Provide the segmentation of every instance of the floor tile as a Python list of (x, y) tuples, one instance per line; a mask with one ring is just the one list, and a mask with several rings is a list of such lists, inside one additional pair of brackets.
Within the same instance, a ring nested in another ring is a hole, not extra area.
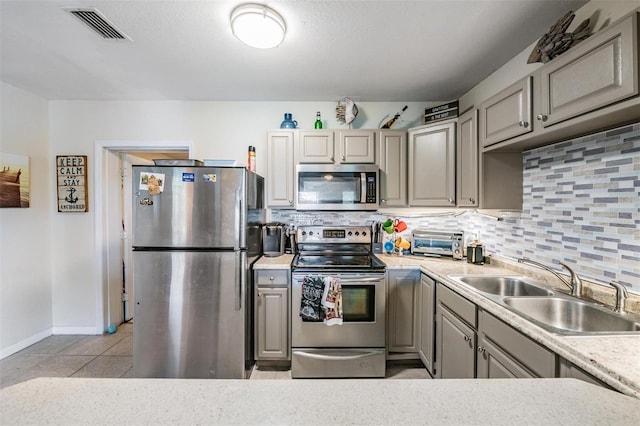
[(68, 348), (81, 340), (86, 336), (78, 335), (52, 335), (32, 345), (20, 352), (23, 354), (57, 354)]
[(106, 351), (127, 337), (127, 334), (123, 333), (121, 334), (110, 334), (99, 336), (87, 336), (71, 346), (59, 353), (62, 355), (101, 355)]
[(99, 356), (71, 375), (71, 377), (86, 377), (109, 378), (115, 378), (120, 377), (133, 367), (133, 361), (131, 356)]
[(122, 355), (133, 356), (133, 342), (132, 335), (129, 334), (120, 341), (103, 353), (103, 355)]
[(254, 367), (250, 376), (250, 380), (272, 380), (276, 378), (277, 371), (272, 368), (260, 368)]
[(50, 355), (38, 355), (17, 353), (6, 358), (0, 361), (0, 387), (5, 387), (20, 381), (20, 377), (24, 375), (29, 370), (50, 357)]

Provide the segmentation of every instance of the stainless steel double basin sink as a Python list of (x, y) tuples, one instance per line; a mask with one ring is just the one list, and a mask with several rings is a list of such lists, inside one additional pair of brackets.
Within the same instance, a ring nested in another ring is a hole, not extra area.
[(640, 334), (640, 319), (627, 315), (619, 314), (601, 305), (572, 297), (568, 295), (550, 290), (526, 277), (520, 276), (458, 275), (449, 275), (451, 279), (478, 292), (553, 334), (573, 335)]

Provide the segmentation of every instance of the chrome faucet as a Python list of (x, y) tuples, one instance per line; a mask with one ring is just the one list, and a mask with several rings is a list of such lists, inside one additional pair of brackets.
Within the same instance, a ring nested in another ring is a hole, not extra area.
[(608, 284), (616, 289), (616, 303), (614, 308), (614, 312), (622, 314), (626, 314), (625, 308), (625, 304), (626, 300), (629, 296), (628, 292), (626, 287), (616, 281), (613, 281)]
[(570, 274), (570, 281), (569, 281), (554, 270), (545, 265), (528, 259), (521, 258), (517, 260), (520, 263), (525, 263), (533, 265), (552, 273), (564, 284), (571, 289), (571, 294), (572, 296), (580, 298), (582, 294), (582, 282), (580, 278), (569, 266), (564, 263), (560, 262), (560, 265), (567, 269)]

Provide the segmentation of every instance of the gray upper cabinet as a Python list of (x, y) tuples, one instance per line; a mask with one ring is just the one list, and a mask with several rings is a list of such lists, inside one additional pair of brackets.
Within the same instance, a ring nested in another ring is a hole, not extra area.
[(380, 207), (406, 207), (407, 203), (407, 133), (403, 130), (380, 130), (378, 134), (378, 151), (377, 158), (380, 171)]
[(532, 123), (532, 77), (528, 76), (508, 87), (481, 104), (479, 108), (479, 115), (480, 145), (484, 147), (531, 132), (533, 128)]
[(477, 207), (479, 200), (479, 176), (478, 172), (479, 160), (478, 156), (477, 119), (478, 113), (477, 109), (473, 109), (460, 116), (457, 123), (457, 147), (456, 151), (457, 161), (456, 173), (457, 205), (461, 207)]
[(294, 208), (294, 131), (284, 131), (270, 131), (267, 135), (267, 162), (266, 166), (267, 202), (267, 206), (271, 208)]
[(638, 94), (638, 46), (637, 27), (634, 22), (638, 15), (634, 13), (626, 19), (588, 39), (542, 67), (540, 71), (540, 80), (541, 110), (536, 117), (544, 128)]
[(296, 163), (331, 164), (335, 162), (334, 132), (329, 130), (311, 130), (307, 131), (298, 131), (297, 156)]
[(455, 206), (455, 186), (456, 164), (455, 147), (456, 141), (455, 134), (456, 122), (448, 122), (444, 124), (428, 125), (410, 129), (408, 134), (409, 158), (409, 206), (432, 207), (441, 206), (450, 207)]
[(351, 164), (358, 163), (371, 164), (375, 163), (375, 130), (366, 130), (358, 129), (356, 130), (340, 130), (338, 138), (338, 157), (336, 162)]

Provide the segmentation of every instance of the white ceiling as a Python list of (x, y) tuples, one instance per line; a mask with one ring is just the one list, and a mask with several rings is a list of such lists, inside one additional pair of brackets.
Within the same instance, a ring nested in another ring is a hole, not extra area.
[[(283, 14), (289, 32), (283, 44), (275, 49), (263, 50), (247, 47), (232, 36), (228, 21), (232, 9), (245, 1), (128, 0), (63, 1), (1, 0), (0, 27), (1, 80), (51, 100), (187, 100), (336, 101), (347, 95), (358, 101), (434, 101), (455, 99), (536, 40), (566, 12), (580, 7), (586, 0), (475, 0), (455, 1), (437, 0), (339, 1), (283, 0), (263, 2)], [(130, 41), (105, 40), (63, 9), (68, 7), (94, 7), (129, 37)]]

